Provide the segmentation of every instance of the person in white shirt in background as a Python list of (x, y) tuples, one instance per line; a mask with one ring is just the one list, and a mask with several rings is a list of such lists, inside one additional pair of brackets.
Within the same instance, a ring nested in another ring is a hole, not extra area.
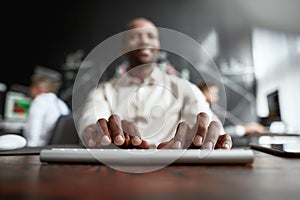
[[(225, 126), (224, 128), (226, 133), (230, 134), (232, 136), (241, 136), (255, 134), (260, 134), (265, 132), (265, 130), (264, 126), (256, 122), (252, 122), (250, 123), (240, 124)], [(214, 105), (218, 102), (219, 98), (219, 88), (216, 84), (212, 83), (202, 83), (198, 85), (198, 86), (205, 96), (207, 101), (210, 105), (210, 106)]]
[(112, 144), (120, 148), (140, 148), (144, 149), (153, 148), (173, 148), (177, 149), (186, 148), (193, 148), (214, 149), (218, 148), (231, 149), (232, 143), (230, 135), (224, 133), (223, 127), (218, 119), (211, 110), (203, 95), (197, 86), (186, 80), (175, 76), (169, 75), (160, 70), (157, 64), (157, 60), (160, 47), (159, 35), (156, 26), (150, 21), (144, 18), (137, 18), (128, 23), (125, 30), (131, 30), (124, 33), (123, 47), (126, 53), (129, 66), (126, 74), (119, 78), (113, 78), (109, 81), (100, 83), (98, 87), (91, 91), (88, 96), (79, 121), (79, 131), (80, 137), (85, 146), (102, 148)]
[(31, 77), (30, 94), (32, 100), (29, 109), (29, 113), (26, 124), (23, 130), (23, 134), (27, 141), (27, 146), (33, 147), (38, 146), (43, 146), (47, 145), (52, 135), (52, 131), (55, 126), (58, 119), (61, 115), (66, 115), (70, 114), (70, 110), (66, 103), (60, 99), (57, 95), (59, 87), (57, 83), (50, 78), (40, 75), (34, 75)]

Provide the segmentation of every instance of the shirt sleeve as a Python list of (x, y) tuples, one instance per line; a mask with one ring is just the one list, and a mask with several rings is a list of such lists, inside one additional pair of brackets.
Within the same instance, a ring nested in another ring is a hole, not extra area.
[(37, 98), (32, 103), (30, 107), (28, 119), (24, 128), (24, 136), (26, 137), (27, 141), (27, 146), (44, 146), (46, 141), (42, 140), (43, 136), (45, 132), (43, 129), (44, 119), (45, 121), (46, 110), (46, 106), (41, 99)]
[(186, 93), (187, 97), (184, 103), (184, 108), (183, 113), (184, 119), (188, 121), (189, 123), (194, 124), (196, 123), (197, 115), (201, 112), (205, 112), (209, 117), (209, 122), (214, 121), (218, 121), (221, 125), (221, 130), (220, 134), (225, 134), (224, 128), (221, 121), (220, 120), (217, 116), (211, 109), (204, 95), (198, 87), (194, 84), (190, 83), (192, 94), (187, 94)]
[[(105, 89), (105, 84), (101, 84), (97, 88), (90, 91), (88, 96), (85, 102), (85, 104), (82, 111), (81, 116), (79, 120), (79, 136), (81, 137), (86, 127), (97, 122), (97, 120), (101, 118), (105, 118), (108, 119), (108, 117), (112, 114), (110, 104), (107, 98), (107, 94), (105, 94), (109, 91)], [(112, 92), (111, 89), (110, 92)]]

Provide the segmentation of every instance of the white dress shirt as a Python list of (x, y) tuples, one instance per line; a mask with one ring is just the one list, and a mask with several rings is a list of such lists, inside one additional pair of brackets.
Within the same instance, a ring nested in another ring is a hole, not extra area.
[(53, 93), (44, 93), (39, 95), (32, 101), (30, 106), (29, 111), (28, 119), (24, 128), (23, 134), (27, 140), (27, 146), (42, 146), (47, 145), (52, 134), (52, 131), (55, 125), (58, 118), (62, 115), (66, 115), (70, 113), (68, 106)]
[[(143, 81), (127, 74), (119, 78), (114, 78), (107, 82), (102, 83), (96, 88), (90, 92), (83, 110), (79, 123), (79, 132), (82, 136), (83, 131), (88, 125), (95, 124), (98, 119), (103, 118), (107, 119), (113, 114), (118, 114), (120, 118), (135, 122), (141, 134), (142, 139), (146, 140), (152, 145), (157, 145), (162, 142), (167, 141), (173, 138), (176, 131), (177, 126), (179, 122), (183, 121), (191, 125), (195, 125), (197, 113), (205, 112), (210, 116), (210, 120), (219, 120), (212, 112), (204, 96), (198, 87), (190, 82), (182, 78), (164, 73), (156, 66), (150, 76)], [(225, 132), (222, 129), (222, 134)]]

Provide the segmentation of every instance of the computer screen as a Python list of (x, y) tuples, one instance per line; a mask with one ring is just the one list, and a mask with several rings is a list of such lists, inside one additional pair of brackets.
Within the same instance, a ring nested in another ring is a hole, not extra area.
[(7, 121), (25, 121), (27, 118), (31, 101), (31, 98), (25, 95), (24, 93), (12, 91), (8, 91), (6, 94), (4, 108), (4, 119)]
[(275, 90), (267, 95), (268, 106), (269, 112), (268, 119), (271, 121), (281, 121), (280, 105), (279, 98), (278, 90)]

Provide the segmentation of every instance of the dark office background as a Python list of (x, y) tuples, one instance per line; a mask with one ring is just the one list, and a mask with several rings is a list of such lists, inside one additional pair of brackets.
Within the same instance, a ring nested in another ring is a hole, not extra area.
[[(300, 1), (294, 0), (188, 0), (153, 0), (149, 1), (133, 0), (103, 0), (73, 1), (69, 0), (59, 1), (10, 1), (1, 7), (6, 12), (2, 14), (2, 25), (1, 32), (3, 43), (2, 49), (3, 54), (0, 81), (8, 85), (8, 89), (12, 84), (29, 85), (31, 75), (36, 66), (44, 66), (61, 71), (68, 54), (73, 53), (80, 49), (84, 51), (85, 55), (101, 42), (111, 36), (120, 32), (125, 24), (130, 20), (136, 17), (146, 17), (155, 22), (157, 26), (173, 29), (186, 34), (199, 42), (203, 41), (211, 30), (215, 29), (219, 36), (219, 55), (214, 58), (217, 65), (234, 57), (241, 64), (245, 63), (252, 64), (251, 39), (251, 27), (257, 26), (289, 33), (300, 34), (299, 18)], [(252, 93), (254, 88), (254, 84), (250, 89)], [(237, 96), (233, 92), (232, 97)], [(250, 114), (245, 112), (244, 116)]]
[[(149, 1), (129, 0), (125, 1), (105, 0), (73, 1), (69, 0), (59, 1), (10, 1), (2, 6), (3, 13), (2, 20), (2, 39), (5, 44), (3, 48), (4, 55), (2, 69), (12, 70), (0, 73), (0, 80), (5, 83), (10, 84), (14, 83), (29, 84), (29, 78), (35, 65), (41, 65), (60, 70), (68, 54), (83, 48), (86, 53), (99, 43), (109, 37), (121, 31), (124, 24), (134, 17), (143, 16), (153, 20), (159, 26), (180, 31), (199, 41), (205, 36), (211, 28), (216, 27), (225, 39), (221, 41), (224, 49), (239, 39), (243, 32), (246, 33), (249, 28), (254, 25), (266, 26), (273, 29), (299, 33), (298, 15), (299, 1), (285, 0), (286, 1), (272, 0), (255, 1), (237, 0), (154, 0)], [(229, 54), (225, 50), (222, 54)]]

